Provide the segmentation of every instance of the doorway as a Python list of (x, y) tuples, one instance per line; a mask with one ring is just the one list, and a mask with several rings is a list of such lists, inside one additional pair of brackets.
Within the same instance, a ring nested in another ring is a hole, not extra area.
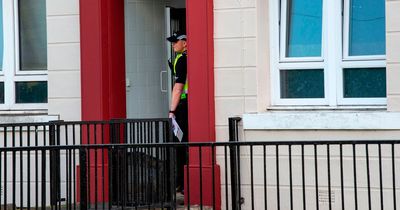
[(172, 86), (172, 75), (167, 64), (168, 59), (173, 59), (174, 55), (169, 44), (165, 38), (177, 30), (186, 31), (186, 17), (185, 0), (125, 0), (125, 45), (126, 67), (126, 102), (127, 118), (164, 118), (168, 116), (169, 104)]

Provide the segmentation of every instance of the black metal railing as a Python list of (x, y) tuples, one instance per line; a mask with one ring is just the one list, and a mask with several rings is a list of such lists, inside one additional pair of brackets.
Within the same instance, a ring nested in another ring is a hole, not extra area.
[[(127, 144), (144, 143), (160, 143), (172, 141), (169, 119), (122, 119), (107, 121), (80, 121), (72, 122), (56, 121), (41, 123), (30, 123), (0, 124), (0, 147), (7, 148), (40, 147), (70, 145), (119, 143)], [(11, 203), (17, 206), (27, 206), (54, 205), (65, 202), (78, 192), (76, 184), (79, 171), (79, 153), (74, 149), (71, 154), (57, 150), (48, 150), (43, 154), (38, 151), (22, 151), (10, 153), (2, 159), (3, 180), (1, 188), (1, 199), (6, 203)], [(108, 184), (108, 178), (121, 172), (119, 168), (103, 167), (99, 170), (94, 170), (94, 167), (112, 165), (109, 161), (115, 161), (121, 159), (121, 154), (113, 153), (109, 156), (105, 151), (93, 153), (89, 153), (87, 157), (87, 163), (91, 168), (86, 171), (94, 177), (88, 177), (88, 185), (93, 184), (93, 178), (102, 180), (97, 187), (102, 186), (103, 190), (110, 187), (110, 191), (116, 191), (120, 188), (119, 184), (126, 184), (114, 179)], [(115, 195), (110, 201), (116, 203), (120, 202)], [(66, 179), (70, 180), (68, 186), (62, 186), (62, 183), (66, 183)], [(11, 193), (16, 194), (11, 197), (6, 195)], [(133, 159), (124, 157), (122, 160)], [(66, 172), (71, 176), (65, 177)], [(127, 164), (134, 164), (131, 160)], [(142, 153), (143, 160), (146, 155)], [(38, 189), (43, 189), (40, 194)], [(129, 165), (130, 169), (135, 165)], [(99, 201), (105, 201), (102, 197)], [(137, 201), (127, 201), (128, 203)], [(12, 197), (11, 201), (7, 200)]]
[[(0, 202), (1, 209), (14, 209), (18, 208), (35, 209), (43, 208), (62, 209), (112, 209), (116, 208), (175, 209), (195, 207), (199, 209), (286, 209), (290, 210), (349, 209), (397, 209), (400, 189), (399, 181), (396, 177), (400, 172), (400, 140), (364, 141), (269, 141), (251, 142), (237, 141), (240, 135), (239, 126), (240, 118), (235, 118), (233, 124), (230, 139), (236, 141), (211, 143), (170, 143), (171, 136), (169, 120), (116, 120), (109, 122), (55, 122), (40, 124), (24, 124), (0, 125), (0, 178), (1, 191)], [(190, 166), (185, 168), (185, 177), (184, 202), (175, 191), (177, 173), (176, 154), (177, 148), (183, 148), (192, 160)]]
[[(143, 144), (124, 144), (53, 146), (0, 148), (0, 182), (3, 186), (3, 194), (0, 200), (0, 205), (9, 205), (21, 208), (30, 208), (51, 206), (55, 208), (80, 209), (92, 208), (96, 209), (129, 207), (162, 208), (178, 208), (178, 201), (173, 186), (176, 169), (174, 161), (164, 162), (163, 156), (168, 159), (168, 153), (173, 154), (178, 147), (184, 147), (190, 155), (197, 155), (200, 161), (193, 171), (186, 168), (187, 176), (185, 194), (185, 208), (196, 206), (201, 209), (211, 208), (216, 210), (221, 205), (226, 209), (233, 209), (233, 200), (229, 194), (232, 181), (231, 178), (230, 147), (240, 148), (241, 153), (239, 169), (241, 182), (239, 195), (243, 198), (244, 203), (236, 206), (236, 209), (384, 209), (397, 209), (398, 194), (400, 189), (396, 177), (399, 172), (400, 156), (400, 141), (319, 141), (309, 142), (305, 141), (287, 142), (274, 142), (175, 143)], [(62, 175), (58, 181), (61, 191), (52, 187), (51, 168), (48, 164), (48, 154), (55, 151), (60, 154), (59, 164)], [(27, 158), (38, 152), (39, 164), (28, 170), (18, 171), (19, 165), (4, 166), (6, 162), (19, 162), (14, 159), (17, 153)], [(116, 161), (109, 160), (108, 164), (96, 165), (92, 156), (96, 154), (117, 154), (107, 156), (111, 159), (117, 157)], [(221, 186), (216, 186), (217, 181), (212, 181), (219, 170), (214, 163), (207, 169), (207, 158), (221, 166)], [(49, 201), (50, 195), (61, 192), (61, 198), (55, 205)], [(32, 176), (34, 181), (22, 181), (21, 177), (34, 174), (36, 170), (32, 168), (38, 168), (39, 177)], [(118, 174), (100, 175), (114, 168), (119, 168)], [(221, 197), (210, 191), (219, 187), (223, 193)], [(117, 190), (106, 191), (113, 186), (113, 180), (118, 180)], [(78, 176), (72, 169), (79, 165)], [(101, 184), (109, 179), (109, 185)], [(130, 165), (128, 161), (133, 161), (137, 164)], [(140, 156), (144, 153), (150, 156)]]

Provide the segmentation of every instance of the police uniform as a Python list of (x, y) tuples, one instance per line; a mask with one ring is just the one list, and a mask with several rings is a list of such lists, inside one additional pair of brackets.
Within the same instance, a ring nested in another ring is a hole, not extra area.
[[(187, 52), (185, 51), (181, 53), (177, 53), (174, 61), (170, 66), (173, 72), (174, 82), (184, 84), (183, 90), (181, 94), (179, 102), (176, 108), (173, 112), (175, 116), (175, 118), (183, 133), (183, 137), (181, 142), (188, 142), (188, 92), (187, 69)], [(177, 185), (177, 190), (183, 192), (184, 180), (184, 165), (187, 164), (187, 152), (185, 147), (180, 147), (176, 149), (177, 171), (177, 175), (176, 179)], [(186, 40), (186, 35), (178, 32), (166, 39), (171, 42), (176, 42), (183, 39)], [(174, 135), (174, 139), (177, 143), (179, 141)]]
[(188, 94), (187, 71), (187, 55), (186, 51), (182, 53), (178, 53), (174, 61), (173, 69), (174, 73), (175, 83), (179, 83), (184, 84), (183, 93), (181, 94), (179, 103), (176, 109), (174, 115), (175, 113), (176, 120), (182, 130), (184, 134), (182, 140), (182, 142), (188, 142), (188, 105), (187, 100)]

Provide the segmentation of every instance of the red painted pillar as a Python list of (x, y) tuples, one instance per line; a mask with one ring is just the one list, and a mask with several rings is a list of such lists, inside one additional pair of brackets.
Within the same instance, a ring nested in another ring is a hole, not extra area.
[[(187, 12), (188, 60), (189, 102), (189, 142), (215, 142), (215, 117), (214, 94), (214, 60), (213, 17), (213, 0), (186, 0)], [(200, 166), (199, 149), (191, 149), (189, 152), (189, 191), (191, 204), (200, 204), (200, 178), (202, 178), (202, 203), (208, 206), (212, 206), (214, 201), (217, 210), (221, 208), (220, 168), (212, 158), (212, 152), (211, 148), (203, 148), (201, 155), (201, 168)], [(185, 186), (187, 183), (187, 174), (185, 174)], [(200, 177), (200, 167), (202, 176)], [(214, 178), (212, 175), (214, 170)]]
[[(81, 59), (81, 68), (82, 120), (107, 120), (115, 118), (126, 118), (125, 73), (125, 54), (124, 31), (124, 0), (80, 0), (80, 7)], [(106, 202), (108, 199), (108, 161), (107, 155), (100, 152), (97, 153), (97, 159), (102, 160), (103, 155), (105, 161), (103, 166), (99, 160), (95, 166), (95, 155), (93, 151), (89, 156), (90, 164), (90, 174), (94, 175), (96, 169), (99, 176), (97, 180), (91, 179), (90, 188), (90, 202), (95, 201), (95, 181), (98, 181), (97, 186), (98, 194), (97, 201), (102, 202), (102, 193), (105, 193)], [(99, 137), (97, 143), (92, 140), (83, 139), (83, 143), (88, 143), (92, 144), (101, 143), (101, 139)], [(105, 183), (103, 189), (101, 175), (103, 170)], [(109, 139), (105, 138), (103, 143), (108, 143)], [(107, 132), (103, 136), (108, 137)], [(93, 130), (88, 131), (93, 133)]]

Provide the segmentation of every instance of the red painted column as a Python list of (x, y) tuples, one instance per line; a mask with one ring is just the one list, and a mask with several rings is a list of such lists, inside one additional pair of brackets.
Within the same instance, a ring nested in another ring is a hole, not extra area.
[[(81, 59), (81, 90), (82, 98), (81, 115), (83, 121), (94, 120), (107, 120), (115, 118), (126, 118), (125, 71), (125, 54), (124, 31), (124, 0), (80, 0), (80, 7)], [(102, 160), (103, 155), (105, 161), (103, 166), (99, 160), (95, 166), (95, 155), (93, 151), (89, 156), (90, 164), (90, 174), (94, 175), (96, 169), (99, 176), (97, 180), (91, 179), (90, 188), (90, 202), (94, 202), (95, 198), (95, 181), (97, 181), (97, 191), (98, 189), (97, 201), (102, 202), (102, 193), (105, 193), (106, 202), (108, 199), (108, 160), (107, 155), (100, 152), (97, 153), (97, 159)], [(98, 142), (90, 142), (86, 139), (83, 139), (83, 143), (87, 143), (94, 144), (101, 143), (102, 139), (98, 138)], [(103, 170), (105, 183), (103, 189), (101, 175)], [(107, 132), (105, 135), (104, 143), (108, 143), (109, 141)], [(92, 128), (91, 135), (96, 135)], [(101, 129), (97, 129), (98, 137)], [(84, 138), (88, 135), (83, 135)]]
[[(214, 85), (214, 58), (213, 19), (213, 0), (186, 0), (187, 13), (188, 59), (189, 103), (189, 142), (215, 142), (215, 120)], [(201, 155), (201, 167), (200, 166), (199, 149), (191, 149), (189, 152), (189, 191), (191, 204), (200, 204), (200, 178), (202, 179), (202, 203), (208, 206), (212, 206), (214, 201), (217, 210), (221, 208), (220, 168), (212, 158), (212, 152), (211, 148), (203, 148)], [(188, 174), (185, 174), (185, 186), (187, 183)], [(214, 170), (214, 183), (212, 176)], [(186, 199), (187, 203), (187, 193), (185, 193)], [(200, 176), (200, 167), (202, 176)], [(215, 200), (212, 199), (215, 195)]]

